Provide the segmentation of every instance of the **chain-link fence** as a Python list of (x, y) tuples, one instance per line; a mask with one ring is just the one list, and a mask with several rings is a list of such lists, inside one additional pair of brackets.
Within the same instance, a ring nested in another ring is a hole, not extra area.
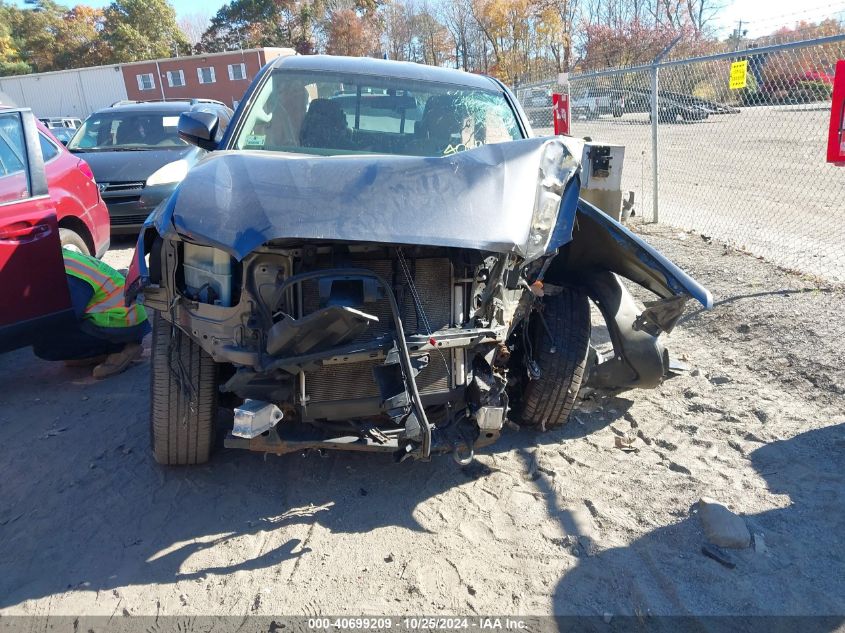
[[(626, 145), (622, 182), (623, 191), (635, 191), (635, 211), (645, 218), (692, 230), (732, 244), (778, 264), (835, 281), (845, 281), (845, 169), (826, 164), (825, 157), (835, 60), (845, 58), (845, 35), (695, 59), (664, 62), (636, 68), (612, 70), (570, 77), (573, 135)], [(517, 94), (538, 134), (551, 134), (551, 92), (560, 90), (555, 81), (519, 87)], [(745, 87), (730, 88), (732, 65), (735, 83)], [(655, 181), (658, 193), (653, 203)]]

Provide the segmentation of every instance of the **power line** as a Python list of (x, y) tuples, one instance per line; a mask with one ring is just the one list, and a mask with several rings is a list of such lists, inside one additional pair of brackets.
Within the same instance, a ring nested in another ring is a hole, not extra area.
[[(741, 19), (742, 24), (747, 31), (751, 30), (755, 31), (754, 38), (768, 35), (779, 27), (790, 27), (801, 21), (820, 22), (826, 19), (833, 18), (842, 21), (845, 17), (845, 2), (840, 1), (835, 3), (828, 2), (772, 16), (762, 16), (751, 20)], [(719, 29), (722, 33), (731, 26), (725, 25)], [(730, 33), (735, 35), (738, 31), (734, 30)], [(754, 29), (748, 29), (751, 25)]]
[(838, 3), (821, 5), (783, 14), (776, 16), (765, 17), (754, 21), (753, 23), (758, 29), (760, 25), (766, 25), (787, 26), (802, 21), (821, 21), (828, 18), (835, 17), (836, 13), (841, 13), (845, 12), (845, 3), (840, 2)]

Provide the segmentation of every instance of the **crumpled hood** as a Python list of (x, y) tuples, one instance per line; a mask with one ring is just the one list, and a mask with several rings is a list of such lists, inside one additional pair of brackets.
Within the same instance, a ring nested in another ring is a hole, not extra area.
[(457, 247), (526, 254), (544, 155), (551, 148), (558, 156), (558, 177), (563, 188), (573, 183), (575, 194), (565, 196), (549, 249), (570, 241), (577, 200), (578, 163), (559, 138), (537, 138), (489, 145), (448, 156), (434, 158), (376, 155), (326, 157), (256, 151), (214, 152), (194, 166), (169, 201), (156, 212), (155, 224), (162, 235), (174, 229), (181, 235), (229, 251), (238, 261), (265, 242), (275, 239), (335, 240)]

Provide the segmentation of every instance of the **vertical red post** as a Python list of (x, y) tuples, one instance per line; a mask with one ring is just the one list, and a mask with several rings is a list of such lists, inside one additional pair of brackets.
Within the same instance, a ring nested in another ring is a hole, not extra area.
[(554, 133), (557, 135), (569, 135), (571, 132), (570, 101), (568, 92), (564, 93), (553, 93), (552, 97), (553, 103), (553, 111)]
[(845, 167), (845, 60), (839, 60), (836, 65), (832, 97), (827, 154), (827, 162)]

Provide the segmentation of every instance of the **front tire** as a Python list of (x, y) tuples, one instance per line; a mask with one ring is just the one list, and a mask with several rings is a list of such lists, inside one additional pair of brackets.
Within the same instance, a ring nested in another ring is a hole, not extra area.
[(543, 314), (551, 335), (551, 341), (539, 318), (532, 319), (529, 332), (532, 340), (533, 354), (541, 372), (540, 377), (528, 382), (524, 389), (522, 419), (523, 424), (544, 431), (559, 427), (566, 423), (576, 403), (586, 368), (590, 339), (590, 310), (588, 297), (580, 290), (569, 289), (558, 295), (545, 297), (542, 301)]
[(154, 311), (151, 358), (151, 397), (150, 416), (151, 444), (156, 462), (165, 465), (182, 465), (201, 464), (208, 461), (213, 444), (214, 425), (218, 407), (218, 393), (217, 384), (218, 368), (212, 357), (207, 353), (181, 329), (174, 327)]

